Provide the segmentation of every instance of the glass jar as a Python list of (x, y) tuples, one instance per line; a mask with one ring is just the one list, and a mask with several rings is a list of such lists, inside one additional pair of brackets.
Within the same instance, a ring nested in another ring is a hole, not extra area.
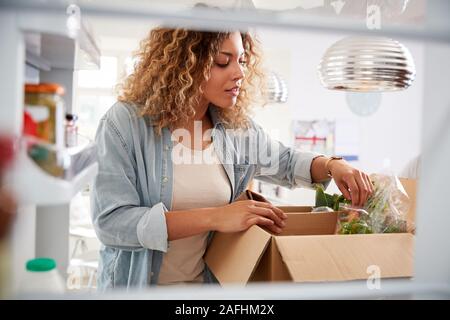
[(64, 88), (58, 84), (54, 83), (43, 83), (39, 84), (25, 84), (25, 111), (37, 125), (36, 136), (40, 139), (44, 140), (50, 144), (54, 144), (58, 147), (64, 147), (64, 106), (62, 98), (61, 98), (64, 93)]
[[(25, 84), (24, 129), (24, 134), (28, 137), (33, 136), (27, 144), (27, 152), (29, 156), (41, 169), (55, 177), (63, 177), (65, 167), (67, 164), (64, 156), (65, 140), (65, 134), (64, 130), (65, 124), (65, 110), (62, 96), (64, 93), (64, 88), (58, 84), (54, 83), (43, 83), (39, 84)], [(37, 141), (33, 140), (35, 138), (39, 139)]]

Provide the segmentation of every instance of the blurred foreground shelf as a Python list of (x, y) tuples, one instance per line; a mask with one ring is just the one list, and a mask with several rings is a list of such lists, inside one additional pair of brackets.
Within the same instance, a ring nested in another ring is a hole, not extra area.
[(66, 159), (69, 163), (65, 169), (63, 178), (53, 176), (44, 170), (28, 156), (25, 150), (20, 150), (12, 175), (12, 186), (21, 204), (48, 205), (55, 205), (69, 203), (74, 196), (85, 188), (95, 177), (98, 171), (98, 164), (96, 160), (96, 149), (95, 145), (91, 143), (83, 148), (70, 148), (64, 151)]

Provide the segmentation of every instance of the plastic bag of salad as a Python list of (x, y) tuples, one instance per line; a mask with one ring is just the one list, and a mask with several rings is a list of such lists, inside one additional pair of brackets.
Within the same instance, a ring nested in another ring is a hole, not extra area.
[(368, 212), (372, 229), (376, 233), (386, 233), (407, 232), (406, 216), (410, 206), (410, 200), (400, 181), (397, 176), (393, 175), (372, 174), (370, 176), (374, 189), (372, 194), (366, 202), (364, 209)]
[(412, 226), (407, 226), (406, 217), (410, 204), (410, 200), (403, 187), (399, 179), (395, 175), (371, 174), (370, 178), (373, 185), (373, 192), (365, 203), (364, 207), (360, 208), (353, 207), (349, 201), (338, 195), (330, 195), (326, 194), (320, 185), (316, 187), (316, 206), (321, 205), (327, 205), (336, 211), (340, 211), (339, 220), (338, 233), (343, 234), (395, 233), (408, 232), (415, 228)]

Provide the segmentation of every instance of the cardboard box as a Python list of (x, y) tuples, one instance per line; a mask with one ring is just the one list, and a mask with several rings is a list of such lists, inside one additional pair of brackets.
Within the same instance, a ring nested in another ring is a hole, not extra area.
[[(282, 234), (275, 235), (261, 227), (254, 226), (243, 232), (235, 233), (216, 233), (205, 255), (205, 262), (222, 285), (231, 284), (244, 284), (254, 281), (283, 281), (306, 282), (341, 281), (366, 279), (374, 273), (370, 266), (377, 266), (381, 278), (413, 277), (414, 235), (407, 233), (385, 234), (335, 235), (337, 225), (338, 213), (311, 213), (312, 207), (285, 206), (280, 208), (288, 215), (286, 226)], [(411, 192), (409, 187), (413, 186), (415, 191), (415, 183), (411, 183), (406, 189)], [(415, 204), (415, 195), (409, 194)], [(415, 211), (410, 211), (413, 217)]]
[(416, 201), (417, 189), (417, 180), (413, 179), (401, 178), (399, 178), (403, 186), (411, 201), (410, 209), (409, 210), (406, 219), (410, 222), (414, 223), (415, 221), (416, 209), (417, 199)]

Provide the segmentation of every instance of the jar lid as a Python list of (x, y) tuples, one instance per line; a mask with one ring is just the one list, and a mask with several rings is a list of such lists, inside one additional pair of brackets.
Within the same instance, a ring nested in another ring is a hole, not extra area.
[(41, 83), (39, 84), (25, 84), (25, 92), (28, 93), (46, 93), (62, 95), (65, 93), (64, 87), (56, 83)]
[(37, 259), (28, 260), (26, 264), (26, 268), (28, 271), (35, 272), (39, 272), (48, 271), (52, 270), (56, 268), (56, 263), (53, 259), (49, 258), (35, 258)]
[(74, 114), (67, 113), (65, 117), (67, 121), (76, 121), (78, 118), (78, 116)]

